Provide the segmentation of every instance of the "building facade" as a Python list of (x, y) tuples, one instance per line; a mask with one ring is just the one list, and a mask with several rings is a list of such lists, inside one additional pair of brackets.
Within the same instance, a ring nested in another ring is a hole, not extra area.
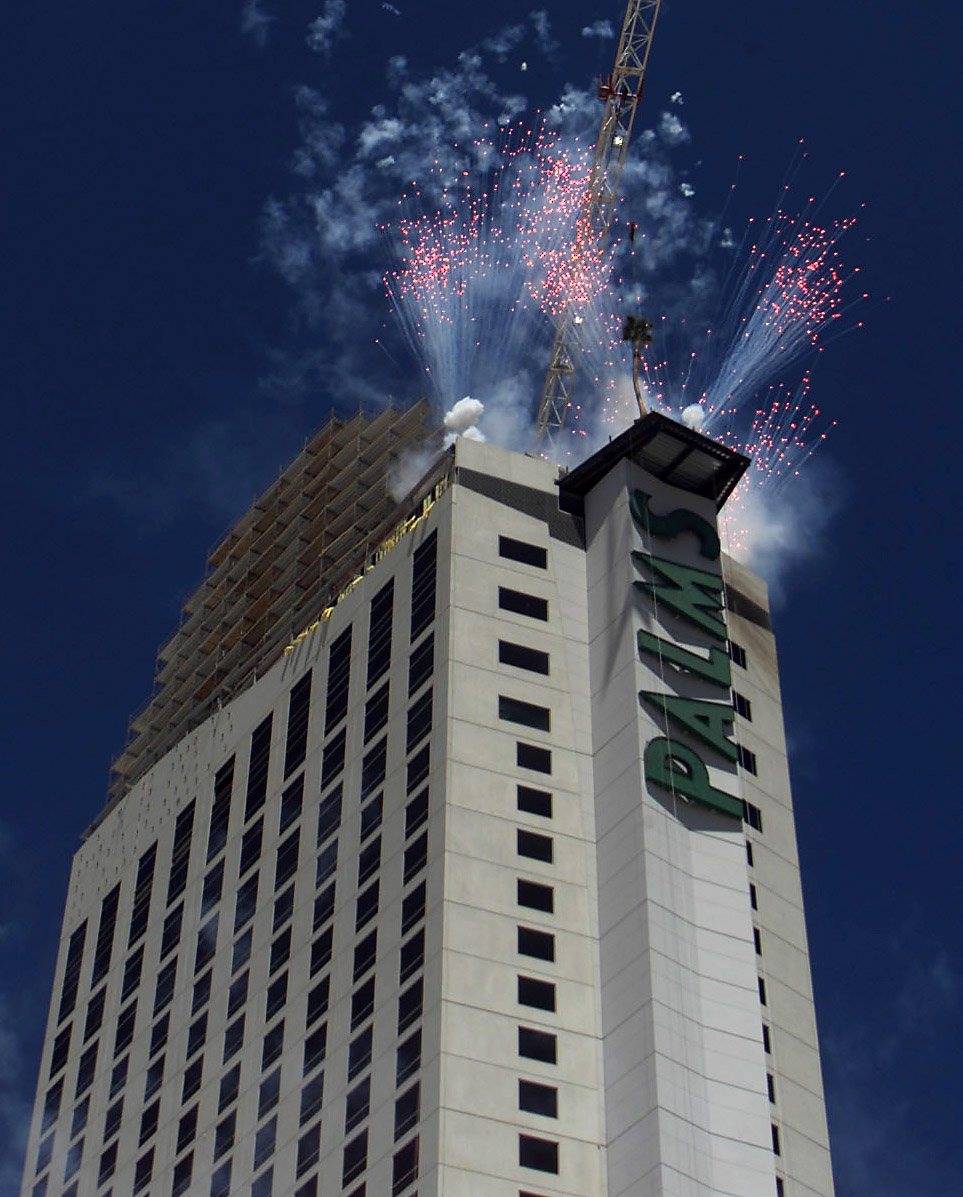
[[(176, 674), (181, 737), (172, 742), (161, 704), (135, 732), (108, 805), (74, 858), (23, 1183), (23, 1197), (128, 1197), (132, 1194), (383, 1197), (830, 1196), (833, 1190), (775, 652), (764, 583), (721, 554), (715, 519), (745, 460), (660, 416), (650, 416), (562, 478), (548, 463), (463, 439), (441, 457), (386, 529), (359, 503), (347, 581), (327, 598), (296, 609), (304, 619), (266, 649), (255, 628), (265, 563), (244, 546), (249, 522), (230, 535), (243, 626), (257, 669), (233, 662), (231, 689), (195, 687)], [(261, 504), (280, 542), (318, 500), (299, 483), (283, 504)], [(189, 612), (215, 610), (209, 578)], [(314, 551), (300, 534), (292, 560)], [(325, 468), (344, 468), (335, 443)]]

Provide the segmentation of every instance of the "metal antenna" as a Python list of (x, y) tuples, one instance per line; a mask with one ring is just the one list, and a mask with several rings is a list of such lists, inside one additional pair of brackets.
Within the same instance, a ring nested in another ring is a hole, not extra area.
[(641, 418), (650, 413), (643, 396), (640, 377), (643, 349), (652, 343), (652, 325), (646, 318), (627, 315), (622, 329), (622, 340), (630, 342), (632, 346), (632, 379)]
[[(613, 220), (636, 112), (640, 100), (661, 0), (628, 0), (612, 73), (599, 83), (599, 97), (605, 105), (583, 206), (578, 222), (573, 256), (599, 249), (607, 241)], [(576, 355), (580, 349), (578, 338), (579, 320), (569, 307), (559, 317), (537, 416), (536, 443), (541, 446), (546, 439), (553, 445), (558, 433), (565, 425), (572, 402), (571, 385)]]

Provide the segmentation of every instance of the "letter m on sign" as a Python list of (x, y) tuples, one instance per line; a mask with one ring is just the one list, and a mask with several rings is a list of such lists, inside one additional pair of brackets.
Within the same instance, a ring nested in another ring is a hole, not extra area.
[(631, 555), (637, 569), (646, 569), (652, 576), (652, 580), (636, 580), (633, 585), (652, 599), (657, 609), (666, 608), (723, 643), (726, 638), (726, 626), (720, 615), (722, 608), (722, 581), (719, 576), (634, 550)]

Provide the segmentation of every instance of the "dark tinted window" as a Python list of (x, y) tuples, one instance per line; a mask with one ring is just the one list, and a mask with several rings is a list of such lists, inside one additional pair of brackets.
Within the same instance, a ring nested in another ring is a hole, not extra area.
[(346, 736), (344, 728), (324, 746), (322, 761), (321, 789), (325, 789), (338, 775), (344, 769)]
[(369, 688), (388, 670), (391, 655), (394, 579), (390, 579), (371, 601), (368, 642), (367, 684)]
[(312, 674), (310, 670), (292, 689), (290, 694), (286, 740), (284, 773), (286, 777), (303, 763), (306, 754), (311, 692)]
[(558, 1090), (554, 1087), (532, 1081), (519, 1079), (519, 1110), (547, 1117), (558, 1118)]
[(550, 933), (520, 926), (517, 929), (517, 945), (519, 953), (539, 959), (551, 962), (555, 961), (555, 945), (554, 936)]
[(521, 829), (517, 829), (517, 850), (519, 855), (551, 864), (553, 858), (553, 842), (552, 837)]
[(250, 751), (245, 812), (245, 822), (264, 804), (266, 795), (269, 767), (270, 750), (273, 722), (273, 715), (268, 715), (266, 719), (256, 728), (252, 734)]
[(552, 796), (550, 792), (519, 785), (517, 789), (517, 806), (520, 811), (548, 818), (552, 817)]
[(427, 628), (434, 618), (435, 602), (437, 551), (437, 531), (433, 531), (414, 553), (412, 572), (412, 597), (410, 631), (410, 639), (413, 643), (421, 633)]
[[(120, 882), (105, 897), (102, 903), (90, 985), (92, 990), (109, 970), (114, 940), (114, 936), (120, 892)], [(194, 802), (178, 817), (178, 824), (190, 814), (189, 829), (193, 826)], [(190, 831), (188, 828), (186, 852), (190, 851)], [(183, 857), (186, 867), (186, 853)]]
[(519, 1162), (521, 1166), (545, 1172), (557, 1174), (559, 1169), (558, 1158), (558, 1143), (527, 1135), (519, 1135)]
[(303, 801), (304, 777), (303, 772), (284, 789), (282, 796), (279, 823), (279, 834), (283, 834), (301, 815)]
[(424, 916), (426, 907), (426, 884), (423, 880), (403, 899), (402, 908), (402, 921), (401, 932), (403, 936), (411, 928)]
[(224, 847), (228, 834), (234, 770), (234, 760), (232, 756), (216, 773), (214, 785), (214, 797), (210, 820), (207, 851), (207, 861), (212, 860)]
[(180, 812), (176, 820), (169, 880), (167, 900), (168, 905), (182, 893), (186, 884), (193, 827), (195, 805), (193, 801), (189, 806)]
[(552, 772), (552, 759), (550, 750), (521, 742), (517, 742), (517, 766), (547, 774)]
[(546, 732), (550, 731), (550, 709), (514, 698), (500, 695), (498, 702), (498, 714), (501, 719)]
[(319, 847), (340, 825), (342, 809), (342, 789), (340, 785), (321, 800), (319, 811), (317, 843)]
[(498, 539), (499, 545), (499, 555), (504, 558), (544, 569), (547, 568), (547, 552), (546, 548), (521, 541), (501, 534)]
[(548, 603), (545, 599), (509, 588), (500, 586), (498, 590), (498, 604), (501, 609), (524, 616), (544, 621), (548, 621)]
[(239, 864), (239, 877), (244, 875), (258, 860), (261, 852), (263, 831), (263, 818), (258, 818), (247, 830), (243, 835)]
[(518, 1003), (547, 1011), (556, 1011), (556, 998), (555, 987), (553, 983), (519, 975), (517, 979), (517, 989)]
[(518, 878), (517, 885), (517, 904), (548, 913), (554, 913), (554, 896), (552, 888), (549, 886)]
[(413, 651), (409, 659), (408, 690), (409, 697), (415, 693), (431, 676), (433, 671), (434, 642), (434, 634), (431, 633), (421, 641), (417, 648)]
[(511, 666), (544, 675), (548, 675), (550, 670), (548, 653), (510, 642), (499, 640), (499, 662)]
[(390, 690), (388, 680), (367, 700), (365, 706), (364, 729), (364, 742), (368, 741), (386, 726), (388, 718)]
[(518, 1027), (518, 1051), (520, 1056), (555, 1065), (557, 1062), (557, 1038), (554, 1034), (527, 1027)]
[(408, 710), (406, 751), (410, 752), (431, 730), (432, 724), (432, 689), (428, 688), (413, 704)]

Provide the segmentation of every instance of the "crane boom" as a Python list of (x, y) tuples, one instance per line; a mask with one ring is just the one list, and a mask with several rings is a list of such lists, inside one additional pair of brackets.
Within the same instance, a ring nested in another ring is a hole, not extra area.
[[(599, 94), (605, 105), (582, 210), (575, 250), (576, 255), (584, 248), (595, 249), (605, 244), (612, 226), (635, 116), (641, 96), (661, 0), (628, 0), (612, 73), (600, 86)], [(559, 317), (537, 416), (537, 443), (552, 439), (564, 427), (571, 404), (571, 378), (575, 371), (575, 353), (578, 348), (574, 312), (568, 307)]]

